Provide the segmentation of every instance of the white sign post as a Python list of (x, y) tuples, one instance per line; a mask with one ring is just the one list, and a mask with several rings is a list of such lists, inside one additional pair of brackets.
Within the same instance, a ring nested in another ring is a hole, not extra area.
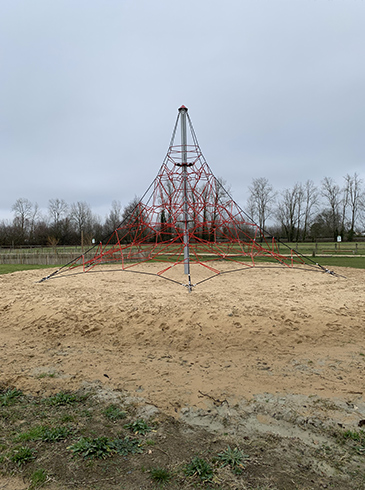
[(337, 236), (338, 249), (340, 250), (340, 246), (341, 240), (342, 240), (340, 235)]

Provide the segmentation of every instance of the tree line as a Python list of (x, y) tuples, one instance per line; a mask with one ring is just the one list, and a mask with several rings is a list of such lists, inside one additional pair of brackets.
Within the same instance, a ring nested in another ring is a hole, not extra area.
[(362, 235), (365, 229), (365, 193), (362, 180), (356, 173), (352, 175), (345, 175), (341, 186), (328, 176), (321, 181), (320, 187), (316, 186), (312, 180), (308, 180), (303, 184), (298, 182), (292, 187), (277, 193), (266, 178), (253, 179), (252, 184), (249, 188), (248, 211), (263, 230), (266, 226), (266, 222), (271, 219), (273, 223), (269, 228), (270, 234), (284, 238), (291, 242), (310, 240), (315, 241), (322, 238), (327, 238), (335, 240), (340, 236), (342, 240), (352, 241), (357, 236)]
[[(113, 201), (111, 209), (104, 222), (97, 215), (93, 213), (90, 205), (84, 201), (79, 201), (70, 205), (65, 200), (57, 198), (49, 200), (46, 214), (41, 213), (37, 203), (32, 203), (28, 198), (18, 198), (12, 207), (13, 218), (11, 222), (3, 220), (0, 224), (0, 246), (5, 247), (41, 245), (39, 246), (74, 245), (79, 245), (81, 234), (85, 245), (90, 245), (93, 239), (99, 241), (114, 230), (124, 219), (128, 206), (124, 209), (119, 201)], [(136, 204), (138, 200), (134, 200), (129, 206)]]
[[(362, 181), (356, 173), (352, 175), (346, 174), (341, 186), (329, 177), (325, 177), (318, 187), (310, 179), (303, 183), (295, 183), (293, 187), (277, 192), (266, 177), (254, 178), (249, 188), (249, 198), (244, 209), (247, 213), (247, 220), (251, 219), (269, 234), (292, 242), (323, 239), (335, 239), (339, 236), (344, 240), (352, 241), (365, 231), (365, 192)], [(124, 209), (119, 201), (113, 200), (108, 216), (103, 220), (93, 213), (89, 204), (83, 201), (79, 201), (70, 205), (62, 199), (50, 199), (46, 214), (40, 212), (38, 205), (25, 198), (18, 198), (12, 207), (13, 217), (11, 221), (0, 221), (0, 246), (4, 247), (37, 245), (44, 246), (69, 245), (78, 245), (82, 234), (85, 245), (90, 245), (93, 238), (97, 243), (116, 229), (120, 223), (129, 217), (139, 202), (135, 197)], [(164, 224), (165, 216), (161, 216), (161, 224)]]

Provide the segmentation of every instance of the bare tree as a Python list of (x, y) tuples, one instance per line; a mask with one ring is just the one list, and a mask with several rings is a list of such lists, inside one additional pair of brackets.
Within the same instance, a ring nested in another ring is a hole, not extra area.
[(11, 223), (6, 220), (2, 220), (1, 222), (0, 220), (0, 245), (3, 246), (8, 246), (12, 244), (14, 240), (14, 232), (13, 234), (14, 227)]
[(38, 204), (36, 203), (35, 202), (31, 211), (30, 224), (30, 239), (33, 240), (34, 238), (35, 231), (36, 225), (38, 220), (40, 220), (41, 216)]
[(282, 194), (282, 200), (279, 202), (277, 212), (277, 217), (287, 237), (288, 241), (298, 240), (301, 227), (302, 218), (304, 214), (302, 210), (305, 199), (305, 193), (301, 184), (297, 183), (293, 188), (284, 190)]
[(212, 209), (212, 203), (209, 202), (209, 191), (208, 187), (204, 187), (201, 192), (200, 197), (201, 195), (202, 205), (202, 225), (201, 236), (202, 240), (209, 240), (208, 223)]
[(318, 190), (314, 184), (313, 180), (307, 180), (304, 186), (304, 196), (305, 201), (304, 220), (302, 234), (302, 238), (303, 242), (306, 239), (308, 231), (311, 225), (313, 220), (313, 216), (318, 206), (319, 200), (319, 195)]
[(50, 199), (49, 201), (48, 208), (48, 212), (53, 224), (56, 229), (60, 223), (61, 220), (66, 217), (68, 210), (68, 205), (63, 199), (59, 199), (57, 198), (55, 199)]
[(358, 219), (359, 225), (361, 228), (361, 230), (364, 234), (365, 232), (365, 197), (364, 195), (364, 199), (361, 200), (359, 207), (359, 214)]
[(168, 180), (165, 184), (166, 194), (164, 197), (164, 204), (166, 211), (167, 215), (166, 216), (166, 222), (170, 224), (172, 223), (174, 214), (173, 207), (174, 186), (172, 182), (173, 181)]
[(83, 232), (89, 233), (92, 228), (92, 214), (90, 206), (87, 202), (80, 202), (74, 203), (71, 206), (70, 219), (73, 221), (77, 228), (79, 235)]
[(124, 209), (123, 213), (122, 218), (123, 227), (128, 230), (124, 237), (127, 242), (131, 242), (137, 238), (135, 237), (141, 238), (144, 234), (144, 224), (145, 220), (144, 207), (142, 203), (138, 197), (135, 197)]
[(326, 199), (328, 206), (327, 212), (328, 218), (331, 224), (331, 231), (335, 241), (339, 234), (341, 226), (341, 215), (340, 210), (341, 200), (341, 192), (340, 187), (336, 184), (332, 178), (325, 177), (322, 182), (321, 192), (322, 196)]
[(213, 192), (213, 205), (210, 231), (211, 241), (217, 241), (217, 233), (221, 229), (222, 221), (225, 219), (227, 204), (231, 199), (230, 195), (231, 191), (231, 186), (226, 183), (228, 182), (221, 177), (218, 177), (214, 183)]
[(201, 223), (201, 239), (209, 241), (216, 241), (219, 234), (219, 230), (221, 226), (223, 217), (222, 215), (223, 211), (225, 212), (226, 203), (230, 200), (229, 194), (230, 188), (222, 177), (218, 177), (211, 182), (206, 182), (204, 186), (198, 187), (195, 191), (191, 189), (190, 198), (192, 205), (192, 221), (195, 228), (197, 221)]
[(158, 240), (163, 242), (168, 240), (170, 237), (168, 226), (166, 223), (166, 213), (164, 208), (163, 208), (160, 214), (160, 231)]
[(14, 226), (20, 229), (21, 236), (24, 239), (26, 232), (29, 231), (30, 224), (33, 214), (33, 205), (31, 201), (25, 198), (20, 198), (12, 205), (12, 210), (14, 213)]
[(163, 185), (160, 197), (161, 208), (162, 208), (160, 215), (160, 240), (165, 241), (168, 239), (172, 239), (174, 235), (172, 224), (174, 219), (173, 204), (175, 190), (172, 181), (168, 179), (166, 179), (163, 184)]
[(253, 179), (252, 184), (249, 188), (250, 193), (248, 201), (248, 207), (253, 219), (257, 221), (262, 231), (265, 230), (266, 220), (271, 216), (276, 196), (272, 186), (269, 182), (267, 178), (261, 177), (262, 178)]
[(356, 172), (352, 177), (348, 174), (344, 177), (345, 181), (344, 193), (346, 197), (346, 203), (348, 206), (350, 211), (350, 215), (348, 237), (349, 241), (352, 241), (354, 236), (356, 223), (360, 210), (364, 206), (365, 202), (365, 195), (362, 189), (362, 178), (361, 180)]
[(121, 202), (117, 200), (113, 200), (112, 203), (112, 207), (106, 219), (105, 224), (105, 230), (107, 234), (112, 232), (121, 224), (122, 220), (122, 209)]
[(323, 210), (316, 215), (312, 224), (310, 228), (310, 232), (312, 239), (316, 240), (320, 237), (329, 237), (333, 232), (333, 219), (331, 210), (327, 208)]

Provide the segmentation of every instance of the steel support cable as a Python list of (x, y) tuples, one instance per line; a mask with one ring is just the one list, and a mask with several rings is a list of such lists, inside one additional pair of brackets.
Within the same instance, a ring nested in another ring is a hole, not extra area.
[[(196, 283), (195, 286), (199, 285), (211, 279), (220, 275), (243, 271), (245, 272), (256, 268), (253, 266), (248, 266), (246, 267), (232, 270), (219, 272), (218, 274), (215, 274)], [(293, 267), (293, 269), (310, 272), (319, 272), (317, 268), (317, 270), (311, 268), (305, 269), (297, 267)], [(274, 269), (278, 267), (272, 266), (263, 266), (259, 268), (262, 269)], [(341, 276), (339, 277), (344, 277), (345, 279), (345, 276)]]
[[(131, 273), (148, 275), (160, 278), (173, 282), (182, 286), (186, 286), (183, 283), (167, 277), (160, 275), (156, 273), (151, 273), (143, 271), (129, 270), (113, 269), (110, 269), (106, 270), (94, 270), (88, 273), (105, 273), (114, 272)], [(83, 274), (82, 270), (77, 272), (73, 272), (69, 276), (66, 277), (72, 276)], [(67, 276), (59, 276), (56, 278), (60, 279), (64, 278)]]
[[(132, 273), (139, 274), (148, 275), (160, 278), (174, 283), (186, 287), (195, 287), (216, 277), (225, 274), (233, 273), (241, 271), (247, 272), (248, 271), (255, 268), (254, 266), (245, 266), (247, 267), (232, 270), (228, 271), (221, 271), (206, 278), (194, 284), (188, 285), (183, 283), (159, 274), (142, 271), (132, 270), (111, 269), (107, 270), (93, 270), (92, 273), (104, 273), (113, 272)], [(310, 269), (305, 269), (297, 267), (292, 268), (302, 271), (304, 270), (310, 272), (319, 272), (318, 270)], [(263, 266), (259, 269), (271, 269), (276, 268), (275, 266)], [(69, 274), (72, 275), (77, 275), (84, 273), (80, 271)], [(58, 278), (63, 278), (66, 276), (58, 276)], [(337, 274), (341, 277), (345, 278), (347, 277)]]

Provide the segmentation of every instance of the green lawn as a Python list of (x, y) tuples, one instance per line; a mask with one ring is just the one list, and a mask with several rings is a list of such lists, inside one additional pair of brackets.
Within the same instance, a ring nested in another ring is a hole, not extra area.
[[(310, 259), (314, 262), (326, 267), (332, 268), (339, 267), (350, 267), (362, 269), (365, 269), (365, 256), (341, 257), (339, 254), (338, 256), (320, 257), (311, 257)], [(54, 265), (38, 265), (16, 264), (0, 264), (0, 275), (19, 271), (39, 269), (56, 269), (62, 266)], [(257, 257), (254, 261), (258, 263), (267, 262), (272, 262), (276, 263), (276, 261), (267, 257)], [(170, 262), (172, 258), (170, 256), (168, 261)]]
[[(306, 263), (318, 263), (323, 266), (330, 268), (341, 267), (349, 267), (365, 269), (365, 242), (325, 242), (323, 243), (278, 243), (278, 247), (275, 251), (288, 257), (290, 262), (290, 248), (307, 257)], [(162, 245), (162, 249), (158, 251), (162, 254), (154, 257), (153, 261), (160, 262), (173, 262), (183, 260), (181, 249), (181, 243), (168, 246)], [(0, 264), (0, 275), (18, 271), (49, 268), (54, 269), (60, 267), (55, 265), (4, 264)], [(191, 256), (193, 261), (194, 249), (202, 261), (210, 262), (213, 258), (208, 249), (202, 247), (198, 244), (191, 244)], [(40, 254), (39, 258), (46, 253), (54, 253), (54, 250), (50, 248), (42, 249), (22, 249), (18, 251), (11, 251), (12, 253), (17, 252), (22, 254)], [(223, 252), (240, 254), (242, 250), (240, 246), (236, 245), (230, 246), (223, 243), (216, 247)], [(73, 247), (57, 247), (58, 253), (81, 253), (81, 248)], [(146, 251), (146, 258), (151, 244), (147, 244), (143, 247), (129, 248), (128, 252), (132, 255), (142, 253), (145, 247)], [(276, 262), (271, 257), (263, 256), (264, 257), (256, 256), (254, 262)], [(95, 247), (92, 254), (86, 255), (86, 259), (90, 259), (96, 251)], [(240, 258), (243, 262), (250, 261), (248, 256)], [(245, 248), (246, 252), (250, 252), (246, 244)], [(109, 244), (104, 251), (113, 246)], [(61, 259), (66, 262), (70, 259)], [(237, 254), (236, 259), (240, 260)], [(44, 260), (39, 260), (39, 262), (44, 262)]]
[[(340, 255), (344, 254), (365, 255), (365, 241), (360, 241), (358, 242), (343, 242), (339, 243), (335, 242), (318, 242), (317, 244), (313, 242), (301, 242), (297, 243), (295, 242), (286, 243), (288, 242), (279, 243), (279, 249), (281, 253), (285, 253), (291, 248), (303, 254), (312, 254), (314, 250), (316, 254), (320, 254), (325, 253), (329, 254), (334, 253)], [(36, 248), (4, 249), (0, 249), (0, 254), (38, 254), (69, 253), (82, 254), (82, 250), (80, 246), (61, 246), (54, 248), (50, 247)], [(174, 250), (180, 250), (182, 244), (169, 245), (169, 252), (174, 252)], [(111, 244), (103, 247), (104, 250), (110, 249), (113, 245)], [(93, 247), (90, 245), (84, 247), (84, 252)], [(98, 245), (95, 245), (93, 248), (94, 251)], [(143, 246), (149, 247), (150, 243)], [(267, 243), (272, 243), (269, 239)], [(233, 246), (233, 251), (237, 246)], [(140, 249), (140, 247), (136, 247), (136, 249)]]
[(38, 269), (53, 268), (55, 269), (59, 266), (41, 265), (37, 265), (17, 264), (0, 264), (0, 275), (5, 274), (11, 273), (19, 271)]
[(335, 257), (318, 257), (312, 259), (316, 261), (321, 265), (328, 267), (350, 267), (362, 269), (365, 269), (365, 256), (345, 257), (337, 256)]
[(286, 247), (296, 250), (300, 253), (305, 254), (312, 254), (314, 250), (315, 254), (325, 254), (348, 255), (365, 255), (365, 242), (345, 242), (339, 243), (335, 242), (311, 243), (279, 243), (279, 249), (281, 253), (285, 253)]

